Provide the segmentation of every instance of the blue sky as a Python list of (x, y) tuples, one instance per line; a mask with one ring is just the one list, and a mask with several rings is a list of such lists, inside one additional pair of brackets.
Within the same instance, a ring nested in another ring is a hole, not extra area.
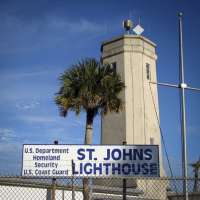
[[(38, 1), (12, 0), (0, 0), (0, 89), (1, 93), (0, 104), (0, 174), (19, 174), (21, 166), (21, 149), (23, 143), (32, 143), (36, 144), (51, 143), (56, 139), (65, 144), (83, 143), (85, 119), (84, 113), (77, 117), (70, 112), (67, 118), (61, 118), (54, 102), (54, 97), (59, 87), (58, 77), (68, 67), (82, 58), (89, 57), (100, 58), (100, 46), (103, 41), (123, 34), (122, 23), (123, 19), (130, 17), (137, 25), (139, 16), (145, 31), (143, 35), (156, 43), (158, 56), (157, 67), (158, 81), (163, 82), (178, 83), (178, 24), (177, 13), (181, 10), (184, 14), (184, 53), (186, 80), (187, 84), (194, 87), (200, 87), (200, 81), (199, 77), (200, 71), (199, 59), (200, 53), (200, 26), (199, 13), (200, 1), (174, 0), (162, 1), (150, 0), (126, 0), (122, 1), (106, 0), (64, 1), (42, 0)], [(161, 125), (170, 159), (175, 174), (180, 175), (181, 162), (179, 106), (179, 92), (175, 89), (159, 87), (159, 94)], [(198, 104), (200, 100), (200, 93), (186, 92), (188, 134), (187, 138), (189, 163), (196, 160), (200, 157), (199, 147), (200, 133), (200, 108)], [(100, 121), (97, 116), (94, 126), (94, 143), (99, 143), (100, 131)]]

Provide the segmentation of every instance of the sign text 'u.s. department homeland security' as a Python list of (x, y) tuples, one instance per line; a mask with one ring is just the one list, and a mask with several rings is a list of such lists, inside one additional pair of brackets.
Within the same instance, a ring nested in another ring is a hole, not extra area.
[(55, 177), (74, 176), (159, 176), (159, 150), (157, 145), (128, 145), (124, 146), (120, 145), (60, 145), (23, 145), (23, 159), (22, 176), (51, 176)]

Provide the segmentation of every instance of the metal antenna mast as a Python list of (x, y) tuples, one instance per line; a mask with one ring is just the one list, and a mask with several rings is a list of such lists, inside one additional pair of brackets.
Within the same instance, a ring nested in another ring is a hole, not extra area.
[(177, 88), (180, 90), (180, 94), (181, 114), (181, 130), (182, 150), (182, 170), (183, 182), (183, 186), (184, 200), (188, 200), (188, 191), (187, 172), (187, 153), (186, 134), (186, 118), (185, 99), (185, 90), (191, 90), (195, 91), (200, 92), (200, 88), (188, 87), (184, 79), (184, 72), (183, 53), (183, 43), (182, 24), (182, 18), (183, 14), (181, 13), (179, 13), (179, 58), (179, 83), (178, 85), (167, 83), (162, 83), (152, 82), (150, 83), (169, 87)]
[(182, 147), (182, 175), (184, 180), (183, 181), (183, 187), (184, 199), (187, 200), (188, 200), (187, 180), (187, 154), (186, 135), (186, 123), (185, 98), (185, 88), (188, 86), (185, 84), (184, 77), (184, 72), (183, 53), (183, 45), (182, 26), (182, 13), (179, 13), (179, 71), (180, 69), (179, 74), (180, 92), (181, 113), (181, 129)]

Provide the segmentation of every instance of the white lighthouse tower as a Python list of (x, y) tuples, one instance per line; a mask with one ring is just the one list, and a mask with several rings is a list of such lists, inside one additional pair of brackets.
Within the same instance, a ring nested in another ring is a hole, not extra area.
[[(102, 131), (101, 144), (123, 144), (124, 141), (128, 144), (150, 144), (159, 145), (159, 150), (161, 147), (161, 141), (159, 123), (159, 111), (157, 87), (149, 82), (157, 82), (156, 63), (157, 58), (156, 51), (156, 44), (141, 35), (125, 34), (125, 35), (112, 39), (103, 43), (101, 47), (103, 63), (110, 63), (115, 71), (120, 74), (122, 79), (125, 83), (125, 90), (120, 94), (124, 104), (122, 112), (116, 114), (112, 113), (102, 117)], [(163, 175), (162, 164), (162, 158), (160, 149), (160, 175)]]
[[(125, 88), (120, 95), (123, 102), (123, 108), (121, 112), (108, 114), (102, 117), (101, 138), (101, 143), (106, 145), (113, 144), (121, 145), (125, 143), (135, 145), (159, 145), (160, 176), (164, 176), (164, 172), (162, 162), (161, 141), (159, 121), (159, 110), (157, 86), (156, 84), (152, 84), (151, 82), (157, 82), (156, 63), (157, 58), (156, 51), (156, 44), (144, 37), (140, 35), (143, 30), (143, 28), (139, 25), (134, 28), (137, 35), (130, 34), (131, 24), (131, 20), (126, 20), (124, 23), (124, 27), (127, 32), (123, 35), (104, 42), (102, 43), (101, 50), (102, 53), (101, 58), (103, 63), (109, 63), (116, 72), (121, 75), (121, 77), (125, 84)], [(139, 178), (135, 179), (127, 179), (127, 188), (137, 188), (143, 191), (142, 199), (166, 199), (166, 191), (167, 185), (158, 179), (142, 179)], [(116, 187), (123, 187), (120, 184), (113, 181), (111, 186)], [(97, 181), (97, 184), (106, 185), (105, 180)], [(160, 193), (157, 192), (159, 189)]]

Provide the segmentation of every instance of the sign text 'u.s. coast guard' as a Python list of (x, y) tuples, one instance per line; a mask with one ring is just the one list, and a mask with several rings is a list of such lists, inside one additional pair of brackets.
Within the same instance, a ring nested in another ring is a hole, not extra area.
[(159, 176), (159, 150), (157, 145), (125, 145), (127, 146), (119, 145), (23, 145), (23, 159), (22, 176), (51, 176), (55, 177), (76, 176), (136, 176)]

